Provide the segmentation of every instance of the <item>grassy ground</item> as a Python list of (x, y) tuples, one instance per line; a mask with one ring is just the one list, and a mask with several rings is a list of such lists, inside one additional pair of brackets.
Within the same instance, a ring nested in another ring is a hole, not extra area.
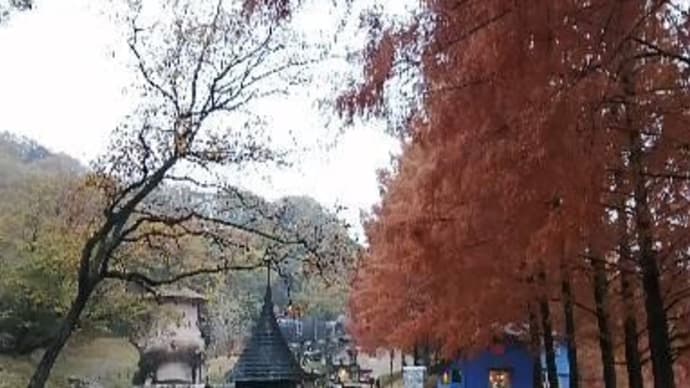
[[(124, 339), (100, 337), (93, 339), (86, 337), (77, 338), (69, 344), (58, 359), (48, 384), (48, 388), (68, 388), (67, 379), (72, 376), (90, 378), (100, 382), (105, 388), (131, 388), (131, 378), (137, 367), (138, 357), (137, 350)], [(0, 355), (0, 388), (15, 388), (25, 386), (29, 379), (39, 358), (40, 354), (24, 357), (12, 357)], [(214, 383), (222, 383), (225, 375), (232, 367), (236, 361), (236, 357), (219, 357), (208, 360), (207, 368), (209, 380)], [(382, 387), (391, 388), (402, 388), (402, 374), (399, 370), (391, 376), (382, 376)], [(433, 387), (435, 379), (432, 375), (426, 385)]]
[(380, 377), (379, 381), (382, 388), (402, 388), (403, 386), (402, 376), (402, 372), (399, 371), (392, 374), (384, 375)]
[(234, 365), (238, 357), (232, 356), (230, 357), (220, 357), (209, 359), (207, 362), (207, 373), (209, 378), (209, 382), (216, 384), (220, 384), (225, 382), (225, 376), (227, 373)]
[[(137, 351), (126, 340), (118, 338), (97, 338), (92, 340), (77, 339), (68, 345), (59, 358), (52, 372), (48, 387), (57, 388), (68, 387), (67, 380), (70, 376), (90, 378), (100, 382), (104, 387), (112, 388), (131, 387), (131, 377), (136, 369), (138, 358)], [(21, 357), (12, 357), (0, 355), (0, 388), (12, 388), (25, 386), (33, 371), (39, 355), (35, 353), (33, 356)]]
[[(69, 377), (89, 378), (99, 382), (106, 388), (131, 388), (131, 378), (137, 367), (138, 353), (125, 339), (101, 337), (96, 338), (80, 337), (71, 342), (61, 354), (53, 370), (48, 384), (48, 388), (69, 388), (67, 381)], [(18, 388), (26, 385), (34, 370), (41, 354), (33, 354), (32, 356), (14, 357), (0, 355), (0, 388)], [(215, 383), (223, 383), (225, 375), (232, 367), (237, 360), (235, 356), (214, 358), (207, 361), (207, 370), (210, 382)]]

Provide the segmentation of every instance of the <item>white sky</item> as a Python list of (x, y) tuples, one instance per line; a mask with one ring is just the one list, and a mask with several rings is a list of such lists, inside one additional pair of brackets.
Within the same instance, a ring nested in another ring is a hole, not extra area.
[[(93, 7), (89, 0), (42, 0), (32, 11), (13, 14), (8, 23), (0, 27), (0, 131), (5, 130), (33, 138), (54, 151), (63, 152), (86, 162), (102, 152), (110, 131), (129, 113), (134, 102), (125, 92), (134, 79), (131, 70), (113, 58), (129, 56), (114, 22)], [(275, 170), (242, 175), (236, 183), (271, 199), (286, 195), (310, 195), (328, 207), (338, 202), (350, 209), (345, 215), (350, 222), (357, 222), (360, 209), (368, 210), (378, 199), (375, 169), (388, 165), (390, 154), (398, 149), (397, 142), (382, 133), (381, 123), (359, 124), (347, 130), (333, 150), (315, 149), (299, 156), (300, 163), (288, 170)], [(280, 101), (266, 108), (282, 128), (290, 127), (301, 144), (315, 144), (328, 120), (303, 93), (288, 100)], [(328, 24), (327, 15), (310, 19), (316, 24)], [(400, 0), (388, 1), (403, 11)]]

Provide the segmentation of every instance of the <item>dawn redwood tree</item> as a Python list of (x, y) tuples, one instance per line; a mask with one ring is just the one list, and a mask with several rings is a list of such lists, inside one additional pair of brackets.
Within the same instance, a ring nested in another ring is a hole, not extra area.
[[(687, 210), (683, 188), (687, 141), (685, 113), (687, 59), (683, 50), (688, 33), (678, 23), (686, 18), (682, 9), (672, 2), (540, 2), (527, 4), (503, 1), (452, 3), (432, 0), (424, 2), (425, 11), (408, 29), (382, 28), (379, 19), (372, 15), (372, 43), (365, 52), (366, 81), (339, 100), (345, 114), (392, 114), (395, 106), (387, 92), (391, 80), (399, 81), (409, 69), (421, 65), (421, 76), (415, 80), (423, 99), (411, 112), (403, 111), (400, 128), (407, 142), (395, 177), (387, 181), (383, 204), (375, 213), (369, 260), (383, 265), (393, 259), (438, 267), (432, 282), (440, 291), (433, 300), (449, 294), (447, 281), (484, 273), (491, 284), (504, 284), (496, 268), (519, 268), (524, 257), (531, 265), (543, 261), (550, 273), (556, 273), (564, 253), (558, 248), (566, 240), (566, 259), (582, 266), (581, 252), (591, 244), (602, 247), (601, 254), (587, 272), (595, 285), (600, 303), (607, 294), (608, 268), (601, 266), (611, 250), (619, 249), (620, 236), (612, 232), (607, 205), (602, 206), (611, 169), (624, 165), (632, 183), (631, 235), (642, 279), (653, 370), (657, 387), (673, 386), (670, 332), (665, 305), (666, 289), (672, 286), (665, 271), (679, 275), (681, 267), (663, 261), (657, 247), (674, 246), (666, 256), (678, 257), (683, 247), (667, 236), (688, 231), (680, 213)], [(423, 241), (406, 258), (390, 254), (399, 238), (413, 235)], [(606, 380), (612, 385), (613, 358), (610, 339), (606, 341)], [(501, 311), (483, 321), (462, 324), (474, 328), (500, 322)], [(627, 93), (622, 81), (631, 67), (636, 86)], [(602, 337), (611, 337), (609, 324), (600, 325)], [(606, 302), (595, 317), (611, 315)], [(414, 175), (404, 170), (410, 162), (417, 165)], [(459, 322), (445, 315), (444, 322)], [(484, 301), (478, 297), (472, 303), (476, 306)], [(490, 242), (481, 245), (480, 236)]]
[(642, 388), (644, 383), (638, 328), (638, 318), (640, 307), (636, 300), (639, 288), (636, 273), (637, 266), (633, 256), (631, 244), (629, 213), (627, 204), (629, 188), (626, 184), (621, 169), (614, 169), (611, 174), (613, 204), (612, 208), (615, 215), (615, 227), (618, 238), (617, 251), (617, 267), (619, 282), (619, 291), (621, 300), (623, 316), (624, 346), (628, 384), (631, 388)]
[(555, 356), (555, 346), (553, 322), (551, 316), (551, 311), (548, 290), (546, 283), (546, 275), (543, 268), (538, 270), (537, 279), (537, 283), (542, 289), (542, 293), (539, 297), (539, 302), (538, 302), (541, 321), (543, 347), (545, 355), (545, 359), (547, 376), (547, 380), (550, 386), (559, 387), (559, 382)]
[(561, 257), (562, 263), (561, 272), (561, 293), (563, 309), (564, 329), (564, 340), (566, 347), (569, 366), (569, 386), (575, 388), (579, 387), (579, 366), (577, 353), (575, 307), (575, 296), (573, 292), (573, 280), (574, 272), (568, 263), (567, 258)]
[[(391, 344), (405, 351), (412, 352), (417, 344), (422, 341), (426, 333), (417, 329), (424, 328), (419, 322), (429, 316), (425, 311), (430, 306), (427, 287), (432, 285), (426, 283), (425, 277), (430, 273), (421, 271), (430, 269), (430, 266), (413, 268), (409, 265), (417, 265), (422, 261), (412, 259), (413, 254), (423, 252), (417, 248), (421, 242), (421, 235), (411, 236), (403, 244), (390, 245), (385, 252), (391, 256), (376, 256), (377, 260), (368, 260), (362, 263), (354, 282), (358, 286), (355, 291), (359, 296), (351, 299), (355, 325), (353, 329), (360, 334), (360, 343), (369, 350), (374, 350), (382, 345)], [(383, 316), (394, 316), (400, 318), (399, 324), (394, 328), (379, 318)], [(369, 238), (376, 238), (376, 223), (371, 223)], [(398, 233), (409, 233), (407, 225), (402, 224), (396, 229)], [(410, 169), (410, 174), (414, 173), (414, 169)], [(380, 282), (376, 286), (373, 282)], [(396, 211), (395, 215), (402, 214)]]
[[(453, 185), (448, 181), (455, 177), (442, 175), (430, 176), (435, 161), (446, 159), (436, 155), (437, 149), (421, 144), (412, 144), (401, 161), (396, 178), (386, 184), (386, 194), (382, 206), (375, 211), (367, 228), (367, 235), (371, 245), (367, 261), (363, 265), (353, 297), (353, 320), (357, 326), (364, 321), (356, 318), (376, 309), (400, 306), (404, 323), (400, 330), (392, 329), (375, 312), (368, 317), (366, 327), (358, 327), (366, 331), (374, 327), (373, 321), (381, 325), (381, 332), (398, 346), (412, 346), (402, 341), (420, 336), (431, 335), (431, 342), (441, 344), (443, 356), (454, 357), (459, 350), (468, 351), (477, 350), (492, 342), (496, 334), (502, 334), (504, 324), (518, 321), (525, 311), (525, 301), (532, 290), (521, 286), (525, 278), (514, 271), (506, 271), (507, 260), (482, 260), (488, 250), (501, 249), (495, 238), (475, 235), (472, 226), (465, 223), (469, 218), (459, 217), (457, 213), (471, 211), (454, 197)], [(376, 297), (362, 298), (367, 293), (374, 295), (389, 293), (399, 298), (379, 304)], [(390, 271), (386, 276), (376, 272), (379, 268)], [(513, 263), (517, 267), (523, 264), (517, 260)]]
[[(611, 215), (616, 212), (619, 222), (625, 222), (607, 245), (618, 261), (618, 269), (626, 312), (626, 355), (631, 386), (641, 386), (641, 379), (635, 325), (632, 298), (633, 294), (631, 274), (641, 272), (652, 362), (656, 386), (672, 386), (674, 379), (670, 355), (675, 346), (670, 339), (670, 329), (666, 327), (668, 294), (674, 283), (666, 280), (665, 270), (679, 271), (679, 267), (665, 265), (665, 255), (677, 256), (684, 248), (683, 238), (671, 238), (686, 227), (677, 210), (686, 208), (687, 198), (682, 195), (683, 177), (677, 174), (688, 158), (681, 149), (688, 141), (688, 131), (676, 126), (686, 121), (683, 105), (687, 107), (687, 87), (684, 79), (688, 60), (683, 56), (684, 32), (678, 27), (680, 11), (667, 1), (645, 3), (611, 2), (604, 30), (590, 32), (599, 47), (589, 66), (593, 74), (604, 76), (599, 89), (607, 91), (598, 98), (600, 102), (590, 123), (605, 137), (608, 144), (605, 164), (609, 175), (622, 175), (610, 179), (609, 187), (615, 187), (615, 199), (607, 203)], [(600, 25), (593, 14), (585, 17), (589, 25)], [(594, 271), (595, 278), (602, 278), (603, 271)], [(609, 366), (608, 376), (614, 375)]]
[[(268, 259), (278, 261), (285, 256), (287, 247), (305, 257), (305, 266), (320, 270), (345, 258), (336, 252), (347, 239), (324, 237), (329, 228), (323, 225), (307, 225), (301, 228), (284, 226), (275, 221), (283, 215), (280, 209), (266, 208), (246, 199), (242, 193), (224, 182), (218, 169), (284, 161), (285, 150), (275, 148), (263, 132), (260, 118), (251, 115), (250, 107), (263, 97), (284, 92), (289, 84), (303, 81), (304, 66), (319, 58), (319, 50), (305, 47), (291, 30), (285, 8), (252, 0), (245, 3), (219, 1), (212, 3), (182, 2), (160, 4), (161, 9), (146, 9), (153, 3), (132, 2), (131, 30), (128, 42), (141, 82), (142, 103), (128, 121), (115, 131), (109, 151), (92, 167), (83, 188), (94, 192), (95, 201), (88, 201), (95, 215), (85, 223), (89, 229), (79, 254), (77, 291), (58, 334), (41, 359), (28, 387), (43, 387), (58, 355), (74, 330), (85, 307), (94, 293), (106, 281), (133, 282), (154, 293), (156, 286), (172, 283), (199, 274), (264, 266), (263, 254), (247, 260), (247, 251), (255, 247), (269, 253)], [(144, 270), (136, 259), (142, 246), (157, 253), (153, 259), (172, 260), (180, 239), (194, 237), (206, 241), (209, 255), (195, 267), (161, 276)], [(185, 194), (211, 192), (241, 206), (211, 205), (202, 199)], [(179, 192), (179, 198), (170, 198), (170, 192)], [(78, 209), (83, 203), (69, 204)]]
[[(687, 168), (687, 154), (682, 150), (690, 141), (690, 134), (687, 130), (687, 63), (683, 56), (685, 44), (682, 35), (676, 27), (678, 22), (676, 11), (669, 2), (652, 2), (648, 4), (627, 4), (622, 8), (636, 15), (654, 14), (653, 18), (638, 18), (634, 24), (627, 16), (619, 15), (621, 25), (630, 27), (617, 33), (620, 50), (612, 59), (607, 73), (610, 79), (611, 91), (605, 100), (607, 111), (605, 125), (619, 134), (614, 137), (616, 148), (620, 150), (619, 163), (611, 165), (623, 173), (629, 188), (626, 210), (630, 213), (631, 239), (634, 243), (636, 262), (640, 269), (651, 362), (655, 387), (673, 387), (676, 383), (673, 370), (674, 336), (668, 308), (668, 296), (675, 284), (666, 272), (685, 273), (684, 269), (667, 262), (668, 257), (678, 257), (678, 252), (686, 249), (687, 241), (682, 235), (687, 232), (687, 224), (676, 210), (687, 209), (688, 198), (682, 194), (685, 183), (677, 173)], [(622, 255), (628, 251), (624, 249), (618, 253)]]
[(541, 355), (541, 342), (539, 330), (539, 325), (537, 321), (536, 315), (533, 310), (533, 308), (528, 308), (528, 322), (529, 342), (532, 353), (533, 363), (532, 361), (533, 369), (533, 373), (532, 380), (534, 388), (542, 388), (544, 384), (543, 377), (543, 371)]
[(596, 315), (597, 319), (599, 343), (602, 362), (604, 383), (606, 388), (611, 388), (616, 387), (615, 354), (614, 347), (614, 340), (611, 325), (609, 294), (609, 282), (605, 259), (600, 254), (593, 252), (589, 252), (593, 273), (592, 280)]
[[(544, 242), (572, 240), (568, 246), (576, 247), (580, 231), (575, 228), (562, 228), (562, 219), (587, 217), (585, 204), (592, 201), (595, 190), (591, 188), (589, 171), (581, 167), (571, 168), (574, 161), (586, 161), (582, 137), (576, 135), (575, 126), (566, 122), (566, 131), (556, 131), (557, 126), (562, 128), (562, 118), (576, 115), (578, 111), (557, 96), (557, 87), (549, 87), (556, 48), (549, 43), (550, 25), (536, 22), (547, 16), (552, 4), (519, 7), (507, 2), (492, 1), (453, 7), (448, 4), (428, 1), (429, 12), (437, 17), (431, 41), (421, 52), (424, 65), (424, 113), (410, 125), (410, 147), (405, 150), (396, 182), (407, 189), (398, 206), (384, 202), (385, 217), (375, 217), (384, 229), (402, 223), (427, 240), (422, 247), (432, 252), (415, 255), (444, 270), (434, 274), (440, 294), (448, 295), (449, 283), (462, 284), (462, 290), (455, 291), (455, 300), (467, 300), (474, 310), (483, 310), (477, 305), (485, 301), (487, 312), (470, 311), (467, 316), (476, 316), (476, 324), (466, 325), (470, 334), (478, 328), (486, 334), (479, 338), (473, 334), (466, 338), (486, 345), (492, 331), (501, 330), (501, 323), (521, 322), (528, 302), (535, 295), (530, 288), (519, 286), (541, 260), (547, 259), (548, 270), (557, 269), (562, 247), (548, 246)], [(419, 42), (409, 38), (410, 32), (386, 31), (380, 35), (379, 48), (369, 51), (370, 81), (341, 100), (341, 107), (348, 113), (372, 110), (385, 103), (382, 89), (386, 78), (397, 71), (392, 64), (397, 47)], [(412, 148), (422, 155), (418, 174), (411, 178), (404, 174), (405, 163)], [(391, 232), (383, 237), (387, 245), (395, 245), (396, 238), (405, 234)], [(515, 312), (490, 310), (490, 305), (515, 306)], [(517, 274), (513, 269), (522, 267), (526, 259), (531, 270)], [(567, 171), (574, 179), (569, 181), (558, 180)], [(458, 312), (458, 302), (451, 308), (437, 310)], [(412, 31), (424, 31), (424, 25), (414, 25)], [(373, 249), (380, 241), (369, 236)], [(476, 284), (481, 277), (487, 279), (486, 285)], [(471, 298), (477, 288), (482, 290), (478, 297)], [(459, 312), (458, 317), (448, 322), (462, 321)], [(564, 233), (579, 233), (568, 238)], [(491, 44), (495, 50), (485, 50)]]

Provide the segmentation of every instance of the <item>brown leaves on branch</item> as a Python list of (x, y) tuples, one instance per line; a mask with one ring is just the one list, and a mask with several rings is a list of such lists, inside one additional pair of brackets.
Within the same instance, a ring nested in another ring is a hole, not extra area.
[(292, 15), (294, 9), (300, 1), (290, 0), (243, 0), (243, 9), (246, 14), (251, 17), (254, 14), (261, 10), (268, 10), (272, 15), (278, 19), (285, 19)]
[[(200, 3), (195, 1), (165, 4), (154, 12), (146, 8), (154, 4), (147, 2), (132, 2), (131, 31), (128, 41), (134, 66), (140, 77), (141, 103), (125, 123), (114, 131), (109, 151), (94, 163), (86, 180), (84, 192), (93, 192), (97, 210), (85, 223), (90, 226), (79, 256), (78, 292), (58, 336), (39, 364), (30, 386), (42, 387), (57, 356), (73, 330), (86, 303), (99, 284), (107, 279), (135, 282), (147, 289), (206, 273), (253, 268), (270, 261), (277, 265), (286, 257), (303, 258), (309, 266), (322, 270), (350, 259), (351, 251), (342, 251), (348, 244), (330, 244), (329, 223), (339, 223), (334, 218), (320, 224), (287, 225), (281, 222), (281, 208), (248, 199), (224, 178), (222, 169), (272, 163), (281, 164), (287, 151), (274, 146), (250, 108), (265, 97), (286, 92), (289, 86), (304, 81), (303, 67), (319, 58), (319, 50), (300, 45), (286, 19), (289, 3), (283, 2), (276, 4), (247, 2), (244, 11), (231, 2)], [(183, 262), (183, 251), (194, 246), (195, 262)]]

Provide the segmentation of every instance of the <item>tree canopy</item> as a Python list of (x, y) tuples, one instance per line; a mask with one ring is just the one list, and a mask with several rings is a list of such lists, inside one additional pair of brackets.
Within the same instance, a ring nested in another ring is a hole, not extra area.
[[(605, 384), (612, 387), (613, 355), (624, 344), (616, 334), (615, 305), (622, 301), (614, 280), (625, 275), (639, 300), (628, 307), (645, 310), (651, 363), (656, 387), (673, 386), (672, 358), (684, 345), (672, 323), (684, 310), (677, 298), (670, 298), (687, 257), (687, 213), (688, 199), (687, 61), (684, 50), (686, 39), (683, 8), (671, 2), (540, 2), (518, 3), (498, 0), (479, 2), (426, 1), (411, 25), (385, 27), (376, 13), (370, 16), (372, 42), (367, 50), (363, 83), (339, 99), (343, 114), (402, 114), (400, 130), (406, 145), (393, 171), (382, 175), (383, 202), (375, 208), (366, 227), (370, 248), (357, 277), (351, 303), (355, 329), (363, 345), (407, 348), (431, 342), (449, 357), (489, 345), (511, 323), (537, 328), (529, 313), (539, 312), (541, 331), (550, 336), (551, 326), (561, 322), (550, 309), (564, 305), (569, 326), (557, 330), (567, 339), (586, 332), (587, 320), (594, 318), (601, 342)], [(408, 75), (424, 98), (410, 110), (396, 110), (388, 96), (390, 80)], [(397, 326), (389, 327), (389, 316), (404, 317)], [(547, 359), (550, 339), (544, 336)], [(627, 316), (640, 317), (633, 309)]]

